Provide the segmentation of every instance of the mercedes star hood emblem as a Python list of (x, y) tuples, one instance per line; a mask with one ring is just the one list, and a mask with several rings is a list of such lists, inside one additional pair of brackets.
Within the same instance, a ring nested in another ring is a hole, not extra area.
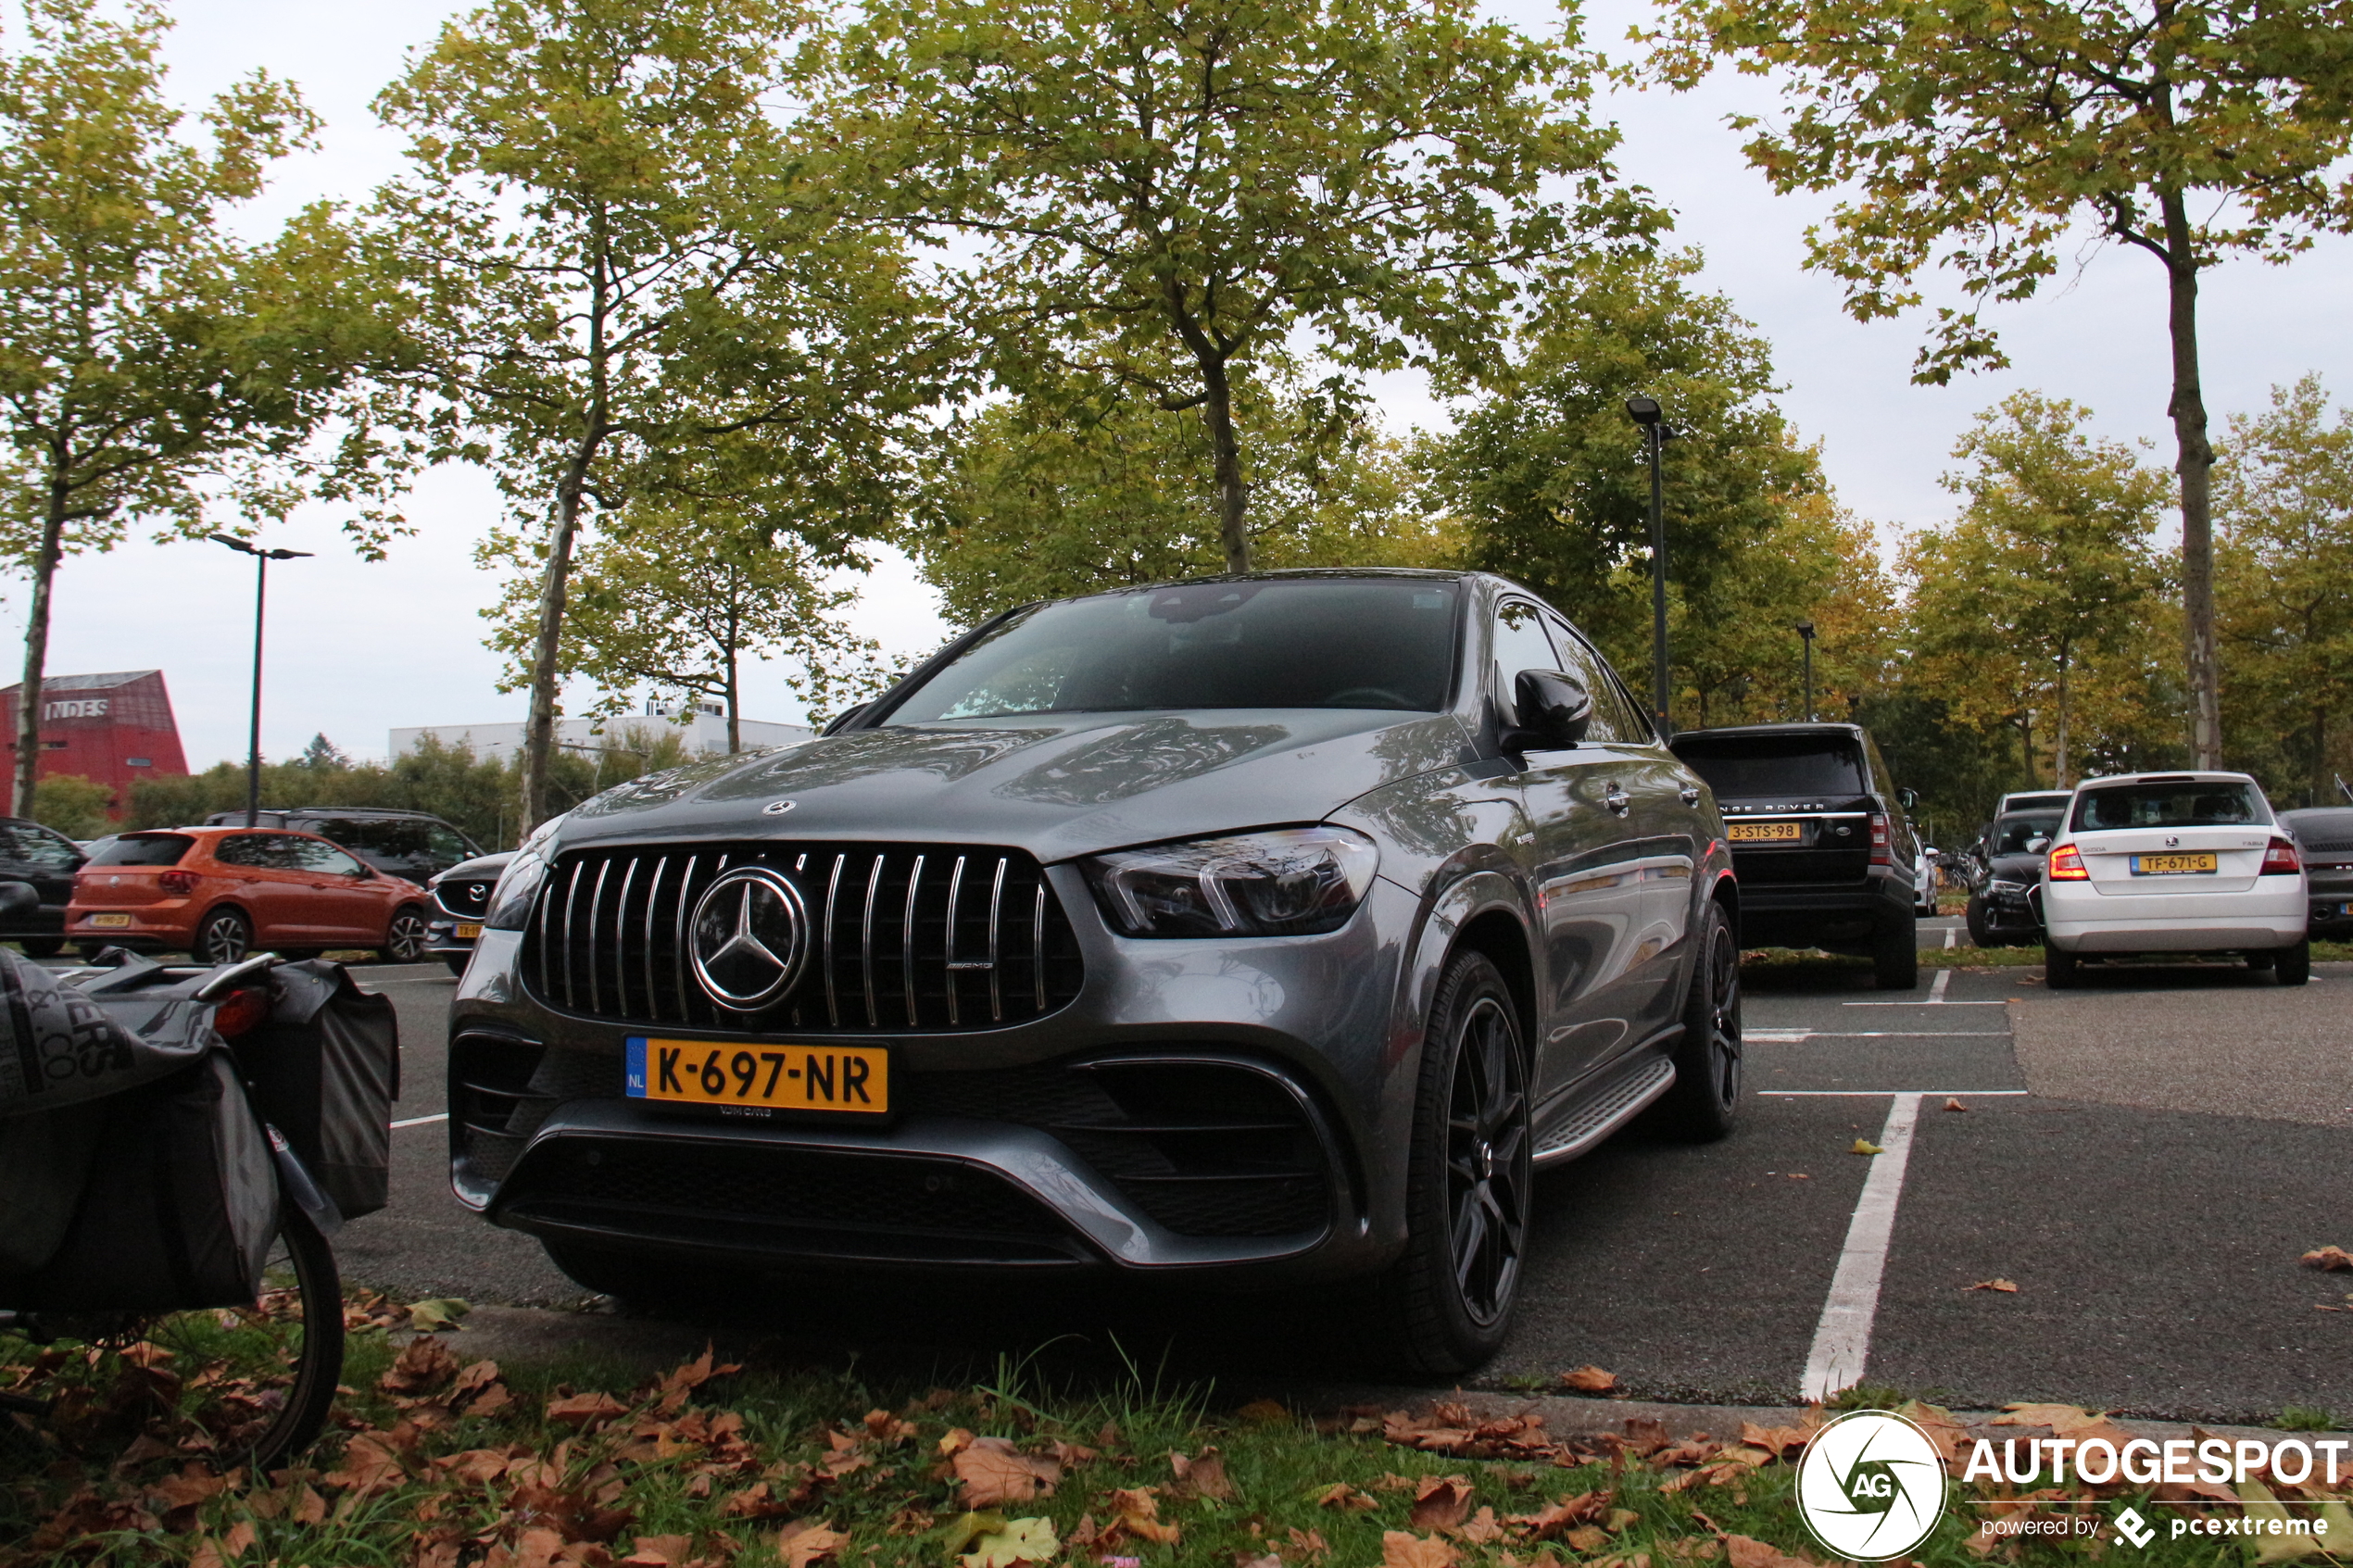
[(801, 895), (790, 880), (770, 867), (741, 866), (724, 872), (708, 887), (695, 905), (688, 936), (690, 963), (702, 988), (718, 1005), (735, 1011), (757, 1011), (785, 997), (798, 980), (808, 958), (808, 920)]

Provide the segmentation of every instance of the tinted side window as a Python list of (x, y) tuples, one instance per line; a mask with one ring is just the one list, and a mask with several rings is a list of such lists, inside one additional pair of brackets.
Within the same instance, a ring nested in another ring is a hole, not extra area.
[(1528, 670), (1558, 671), (1564, 668), (1551, 641), (1538, 608), (1524, 600), (1508, 600), (1498, 608), (1492, 637), (1493, 688), (1499, 712), (1507, 723), (1520, 723), (1514, 698), (1516, 676)]
[(438, 868), (445, 868), (474, 856), (478, 852), (453, 829), (437, 823), (425, 825), (429, 857)]
[(329, 874), (345, 874), (359, 869), (359, 860), (333, 845), (316, 838), (304, 838), (288, 835), (289, 853), (298, 870)]
[(69, 840), (43, 829), (19, 827), (15, 831), (17, 851), (22, 859), (40, 869), (63, 871), (75, 867), (82, 859), (81, 851)]
[(290, 871), (304, 869), (301, 847), (305, 841), (289, 834), (273, 833), (257, 833), (233, 835), (220, 841), (215, 847), (214, 858), (223, 864), (258, 869)]
[(285, 824), (328, 839), (337, 844), (362, 849), (372, 847), (368, 835), (369, 825), (344, 819), (304, 819), (296, 818)]
[(1592, 739), (1635, 743), (1655, 739), (1653, 729), (1631, 701), (1604, 658), (1563, 621), (1552, 621), (1554, 635), (1561, 647), (1566, 664), (1593, 696), (1594, 718), (1588, 733)]
[(1860, 794), (1864, 787), (1861, 760), (1848, 742), (1831, 735), (1768, 735), (1729, 736), (1716, 741), (1678, 738), (1672, 746), (1678, 755), (1705, 779), (1719, 797), (1736, 799), (1778, 797), (1836, 797)]
[(132, 866), (154, 867), (177, 865), (195, 840), (187, 835), (173, 834), (137, 834), (121, 836), (98, 849), (88, 863), (93, 866)]

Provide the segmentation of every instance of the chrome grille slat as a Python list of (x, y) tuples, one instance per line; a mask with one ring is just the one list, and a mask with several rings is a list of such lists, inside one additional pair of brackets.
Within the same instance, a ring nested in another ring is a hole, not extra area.
[[(540, 1000), (561, 1010), (630, 1024), (749, 1033), (930, 1032), (1016, 1025), (1069, 1004), (1084, 981), (1076, 935), (1040, 866), (1018, 850), (918, 844), (742, 844), (600, 848), (564, 855), (526, 925), (521, 973)], [(690, 952), (695, 905), (725, 869), (756, 862), (793, 876), (812, 914), (810, 960), (801, 983), (762, 1014), (748, 1016), (717, 1009), (694, 979)], [(988, 974), (984, 1015), (978, 971)]]

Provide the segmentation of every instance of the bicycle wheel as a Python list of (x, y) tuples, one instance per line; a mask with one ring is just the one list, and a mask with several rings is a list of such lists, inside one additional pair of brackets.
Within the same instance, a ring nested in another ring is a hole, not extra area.
[(290, 1202), (283, 1204), (257, 1301), (250, 1306), (191, 1311), (147, 1317), (59, 1317), (42, 1325), (59, 1341), (83, 1340), (89, 1352), (70, 1355), (57, 1343), (38, 1350), (29, 1344), (1, 1360), (19, 1362), (14, 1391), (50, 1401), (45, 1425), (65, 1445), (84, 1452), (113, 1451), (141, 1435), (179, 1452), (208, 1454), (222, 1470), (243, 1465), (265, 1474), (309, 1444), (323, 1427), (341, 1374), (345, 1335), (339, 1280), (331, 1247), (308, 1218)]

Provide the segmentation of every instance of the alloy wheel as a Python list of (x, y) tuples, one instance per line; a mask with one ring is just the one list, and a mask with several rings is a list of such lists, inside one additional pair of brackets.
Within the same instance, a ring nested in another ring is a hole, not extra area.
[(1743, 1049), (1739, 951), (1730, 930), (1718, 923), (1708, 955), (1710, 1024), (1709, 1059), (1712, 1085), (1720, 1104), (1730, 1107), (1738, 1101), (1742, 1085)]
[(415, 960), (422, 951), (427, 935), (426, 922), (413, 909), (403, 909), (395, 914), (388, 928), (385, 945), (385, 957), (393, 961), (405, 963)]
[(1496, 998), (1481, 997), (1462, 1022), (1447, 1112), (1446, 1191), (1453, 1269), (1459, 1298), (1468, 1314), (1482, 1326), (1495, 1322), (1511, 1308), (1523, 1253), (1532, 1166), (1526, 1091), (1516, 1033), (1507, 1012)]
[(199, 938), (197, 958), (205, 963), (215, 965), (234, 963), (245, 958), (249, 944), (249, 936), (243, 920), (232, 911), (222, 911), (208, 919)]

